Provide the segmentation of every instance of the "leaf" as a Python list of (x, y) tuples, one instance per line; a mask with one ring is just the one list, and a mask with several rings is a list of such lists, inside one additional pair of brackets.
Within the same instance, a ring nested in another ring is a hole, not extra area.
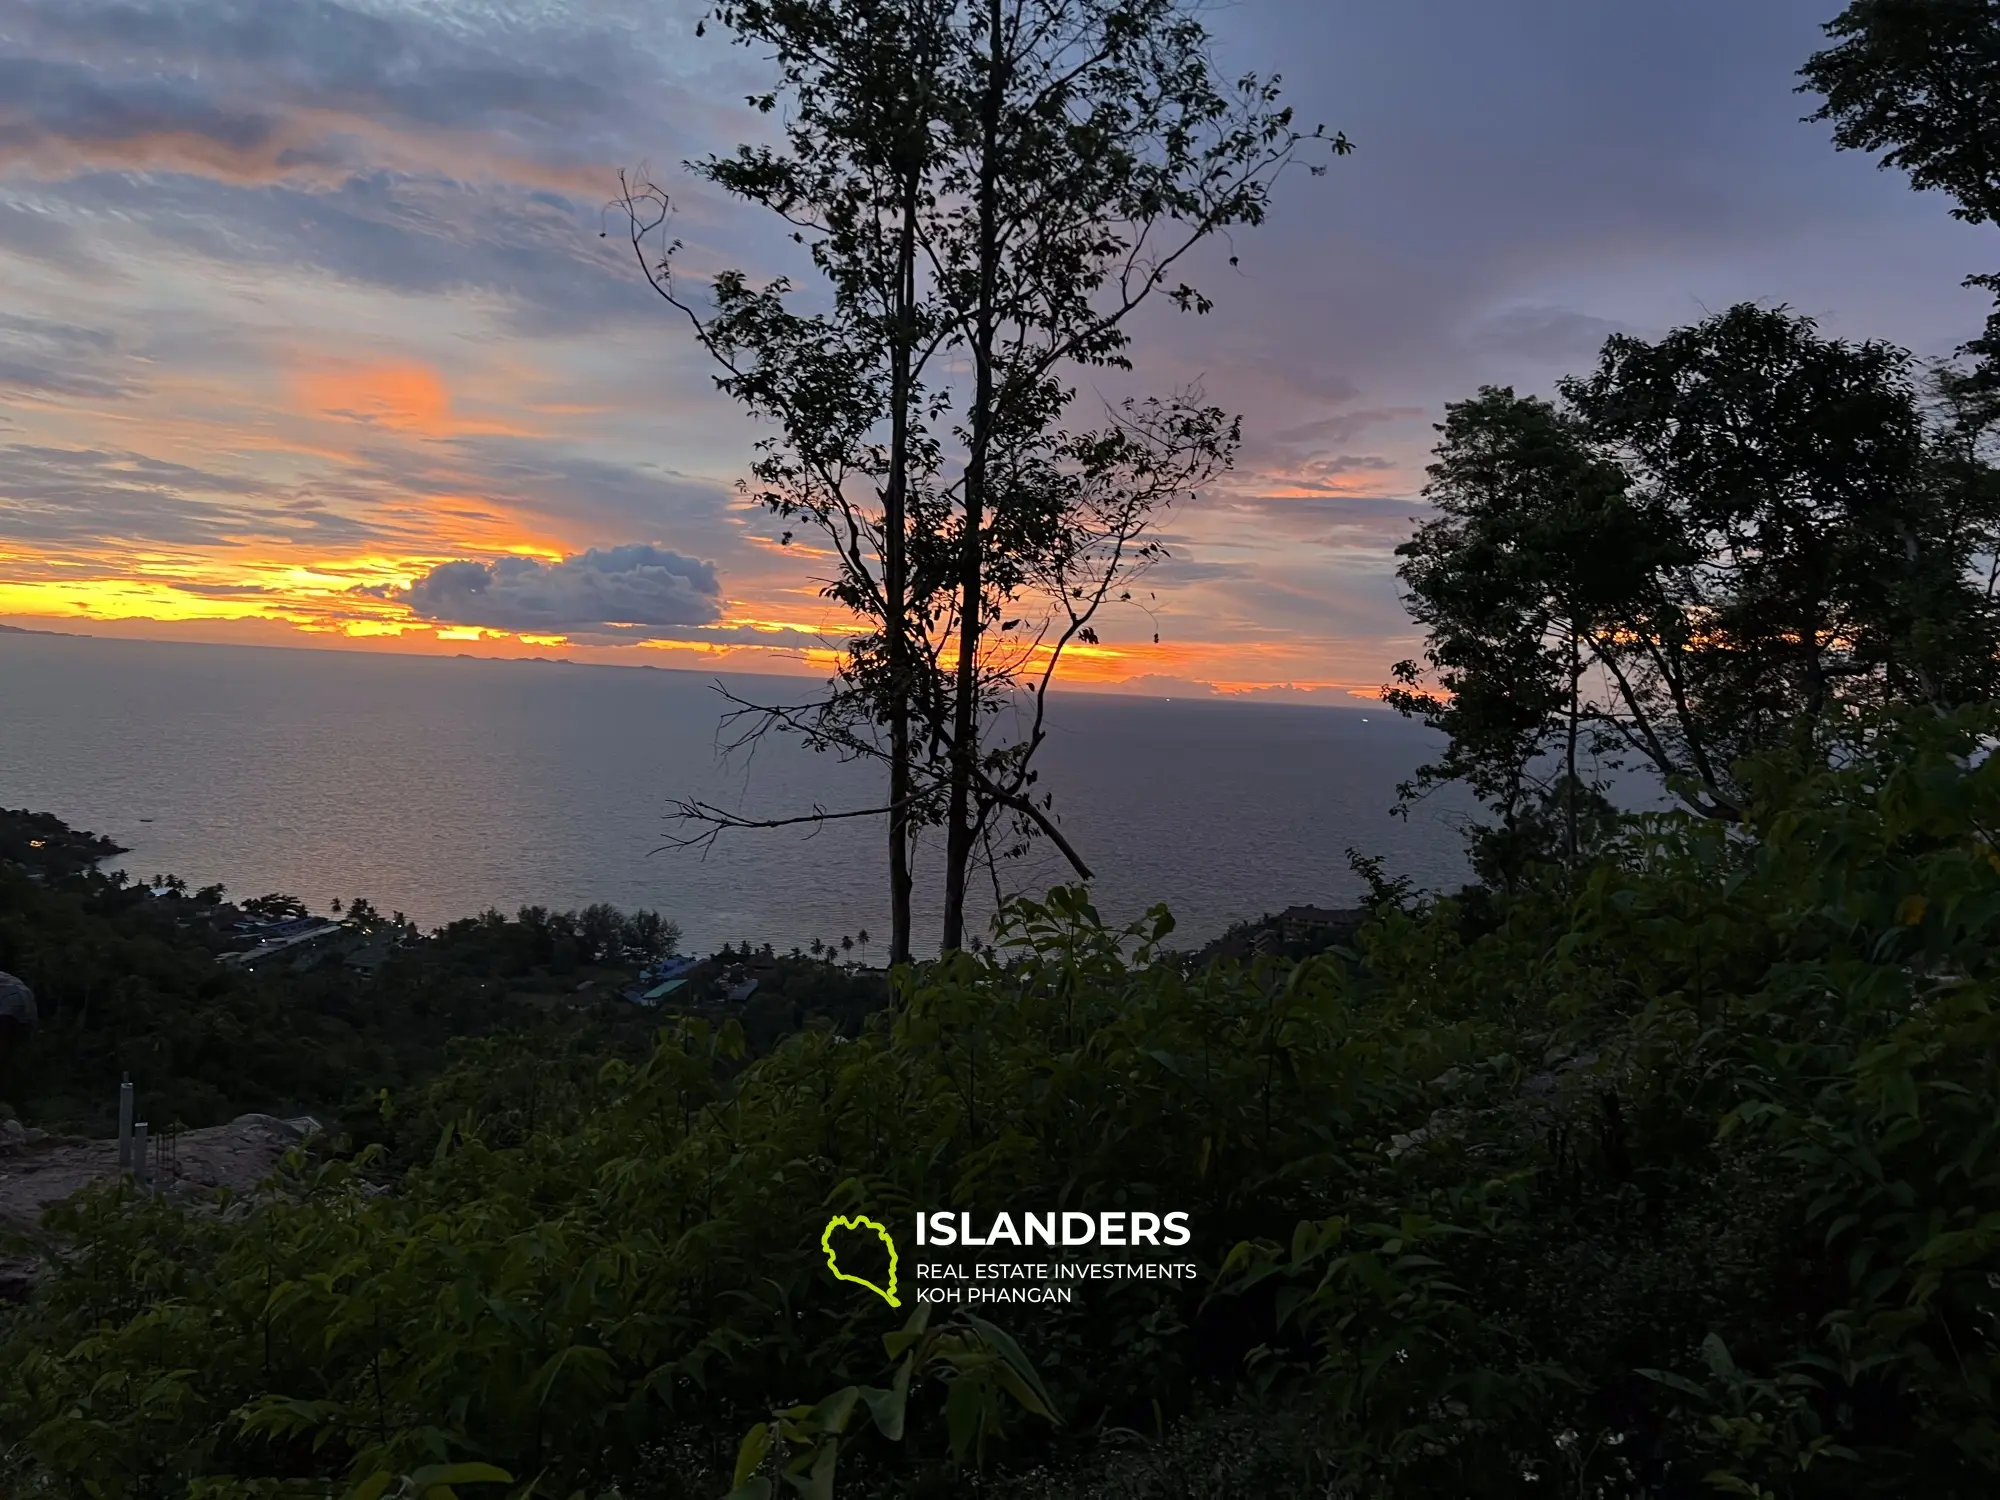
[(1701, 1349), (1714, 1374), (1725, 1378), (1736, 1373), (1736, 1367), (1726, 1345), (1717, 1333), (1711, 1332), (1702, 1340)]
[(769, 1450), (772, 1439), (772, 1428), (769, 1422), (757, 1424), (747, 1432), (740, 1446), (733, 1475), (734, 1490), (740, 1491), (761, 1466)]
[(1641, 1377), (1706, 1402), (1710, 1399), (1709, 1392), (1700, 1384), (1673, 1372), (1642, 1368), (1635, 1371)]
[(974, 1314), (967, 1314), (967, 1321), (1003, 1359), (1005, 1369), (1013, 1374), (1032, 1396), (1032, 1402), (1016, 1394), (1029, 1409), (1053, 1422), (1059, 1422), (1054, 1400), (1019, 1345), (1006, 1331)]
[(862, 1387), (861, 1395), (868, 1408), (872, 1421), (883, 1437), (892, 1442), (901, 1441), (904, 1435), (907, 1410), (907, 1399), (914, 1361), (907, 1357), (901, 1362), (889, 1389)]
[(828, 1437), (813, 1451), (810, 1469), (803, 1475), (787, 1473), (786, 1480), (804, 1500), (834, 1500), (833, 1484), (839, 1444), (837, 1439)]
[(984, 1393), (975, 1379), (962, 1376), (950, 1382), (946, 1403), (946, 1420), (948, 1441), (953, 1459), (961, 1464), (980, 1436), (984, 1425), (986, 1411)]
[(892, 1359), (899, 1357), (922, 1338), (927, 1328), (931, 1312), (931, 1303), (919, 1303), (900, 1331), (885, 1336), (883, 1341), (887, 1355)]
[(859, 1387), (847, 1386), (825, 1398), (812, 1409), (810, 1423), (818, 1431), (838, 1434), (843, 1432), (859, 1398)]
[(489, 1464), (474, 1462), (463, 1462), (454, 1464), (425, 1466), (409, 1476), (421, 1500), (458, 1500), (455, 1485), (475, 1483), (512, 1483), (512, 1475)]

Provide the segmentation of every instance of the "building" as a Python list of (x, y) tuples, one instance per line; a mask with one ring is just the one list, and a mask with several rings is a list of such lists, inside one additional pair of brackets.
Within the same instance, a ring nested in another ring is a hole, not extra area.
[(290, 929), (285, 936), (265, 937), (251, 949), (221, 955), (221, 964), (251, 969), (270, 958), (296, 953), (329, 937), (347, 931), (342, 923), (306, 917), (278, 925)]

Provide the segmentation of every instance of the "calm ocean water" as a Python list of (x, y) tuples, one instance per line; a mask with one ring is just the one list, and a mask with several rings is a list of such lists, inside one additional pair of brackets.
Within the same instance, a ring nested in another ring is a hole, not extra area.
[[(718, 699), (707, 676), (668, 671), (0, 634), (0, 805), (50, 811), (131, 847), (123, 863), (137, 877), (169, 872), (243, 896), (285, 890), (317, 908), (358, 895), (431, 926), (496, 905), (653, 907), (680, 921), (695, 952), (747, 937), (784, 948), (857, 931), (886, 932), (882, 839), (873, 821), (726, 835), (706, 856), (661, 848), (669, 799), (687, 794), (766, 817), (880, 799), (871, 773), (787, 747), (765, 746), (750, 762), (717, 760)], [(1057, 703), (1043, 765), (1067, 834), (1099, 873), (1094, 894), (1108, 917), (1126, 918), (1164, 900), (1187, 940), (1206, 940), (1232, 921), (1296, 903), (1345, 904), (1358, 892), (1342, 853), (1351, 844), (1432, 886), (1463, 876), (1454, 816), (1446, 806), (1390, 818), (1394, 787), (1432, 748), (1429, 734), (1378, 710), (1076, 695)], [(1002, 868), (1013, 888), (1040, 890), (1068, 868), (1046, 853)], [(936, 911), (920, 880), (918, 937), (935, 945)]]

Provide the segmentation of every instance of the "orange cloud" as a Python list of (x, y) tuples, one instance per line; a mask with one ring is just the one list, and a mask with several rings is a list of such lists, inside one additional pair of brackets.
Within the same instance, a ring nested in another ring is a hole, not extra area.
[(432, 436), (445, 436), (454, 430), (451, 397), (438, 373), (414, 361), (356, 365), (342, 362), (299, 373), (294, 380), (299, 403), (307, 412)]
[(0, 148), (0, 171), (52, 182), (90, 171), (182, 172), (247, 187), (286, 183), (308, 188), (331, 188), (368, 169), (385, 169), (475, 183), (501, 183), (589, 200), (609, 194), (616, 186), (615, 170), (603, 163), (576, 159), (557, 161), (505, 148), (489, 134), (477, 130), (432, 128), (416, 131), (337, 109), (297, 109), (286, 115), (238, 114), (227, 135), (190, 127), (160, 126), (86, 138), (19, 126)]

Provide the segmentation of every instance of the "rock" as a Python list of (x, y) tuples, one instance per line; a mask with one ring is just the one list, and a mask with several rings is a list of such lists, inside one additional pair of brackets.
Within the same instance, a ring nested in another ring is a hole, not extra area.
[[(251, 1113), (226, 1124), (160, 1137), (165, 1150), (154, 1176), (155, 1189), (204, 1199), (218, 1189), (228, 1189), (239, 1201), (255, 1193), (290, 1149), (322, 1128), (309, 1116), (289, 1120)], [(12, 1233), (34, 1233), (44, 1209), (92, 1183), (117, 1175), (116, 1142), (51, 1136), (24, 1128), (19, 1135), (0, 1129), (0, 1244)]]
[(0, 1259), (0, 1303), (25, 1303), (31, 1294), (42, 1265), (40, 1257), (23, 1257), (10, 1259)]
[(12, 1022), (23, 1030), (32, 1030), (38, 1022), (38, 1010), (33, 993), (23, 981), (8, 973), (0, 970), (0, 1022)]
[(9, 1119), (0, 1122), (0, 1152), (21, 1148), (30, 1143), (28, 1130), (17, 1120)]
[(0, 972), (0, 1078), (4, 1078), (7, 1064), (37, 1024), (38, 1012), (33, 994), (25, 983), (11, 974)]
[(320, 1132), (319, 1122), (309, 1116), (286, 1119), (259, 1113), (249, 1113), (236, 1118), (226, 1129), (241, 1135), (257, 1135), (287, 1141), (300, 1141)]

